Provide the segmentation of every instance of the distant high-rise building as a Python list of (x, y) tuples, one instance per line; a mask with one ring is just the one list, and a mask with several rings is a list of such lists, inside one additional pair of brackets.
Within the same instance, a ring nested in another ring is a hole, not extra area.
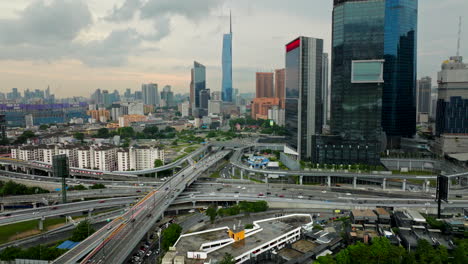
[(269, 72), (257, 72), (256, 75), (256, 98), (260, 98), (265, 97), (271, 98), (274, 97), (273, 84), (273, 73)]
[(210, 99), (210, 89), (204, 89), (200, 91), (200, 95), (199, 97), (200, 101), (199, 104), (199, 108), (203, 109), (208, 110), (208, 102)]
[(167, 107), (173, 107), (175, 106), (174, 95), (172, 91), (171, 92), (171, 87), (172, 86), (166, 85), (161, 93), (161, 100), (164, 100), (165, 102)]
[(232, 102), (233, 100), (232, 96), (233, 96), (232, 68), (232, 21), (230, 15), (230, 31), (228, 34), (224, 34), (223, 39), (222, 62), (222, 100), (226, 102)]
[(322, 130), (323, 121), (322, 84), (322, 78), (323, 40), (319, 39), (301, 36), (286, 45), (286, 79), (285, 84), (286, 96), (285, 119), (285, 124), (289, 132), (288, 143), (297, 150), (299, 159), (309, 159), (312, 155), (313, 137), (320, 134)]
[(134, 96), (135, 100), (139, 100), (143, 101), (143, 92), (141, 91), (135, 91)]
[(103, 103), (103, 99), (102, 94), (100, 89), (96, 89), (96, 91), (92, 94), (91, 99), (92, 103), (97, 104), (95, 105), (99, 105)]
[(221, 92), (217, 91), (213, 91), (215, 92), (212, 92), (211, 96), (211, 100), (220, 100), (222, 99), (221, 94)]
[(285, 69), (276, 69), (275, 72), (274, 97), (279, 98), (280, 100), (281, 108), (284, 109), (285, 105)]
[(132, 98), (132, 96), (133, 98), (132, 93), (130, 88), (127, 88), (124, 94), (124, 97), (128, 100)]
[(329, 58), (328, 53), (323, 53), (322, 66), (323, 71), (322, 72), (322, 92), (323, 112), (323, 124), (324, 126), (328, 124), (329, 112), (329, 101), (328, 103), (329, 97), (329, 84), (328, 80), (329, 70)]
[(429, 115), (430, 112), (431, 100), (432, 79), (429, 77), (424, 77), (420, 80), (418, 80), (417, 85), (417, 120), (418, 122), (422, 121), (420, 119), (421, 115)]
[(103, 103), (104, 107), (108, 107), (111, 106), (112, 101), (111, 99), (111, 95), (110, 95), (108, 90), (103, 90), (102, 93)]
[(195, 108), (199, 108), (200, 106), (200, 91), (206, 89), (206, 67), (203, 65), (195, 61), (194, 63), (193, 74), (193, 97), (193, 101), (191, 101), (192, 109)]
[(149, 105), (158, 106), (159, 104), (159, 100), (158, 85), (153, 83), (149, 83), (151, 84), (143, 84), (142, 87), (142, 93), (144, 104)]

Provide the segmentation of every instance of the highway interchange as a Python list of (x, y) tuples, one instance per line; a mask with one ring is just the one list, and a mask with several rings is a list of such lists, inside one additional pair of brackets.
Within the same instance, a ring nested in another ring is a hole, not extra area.
[[(81, 263), (123, 263), (140, 241), (167, 209), (174, 210), (192, 208), (196, 203), (197, 207), (215, 202), (221, 205), (245, 200), (250, 201), (267, 200), (273, 209), (283, 206), (302, 204), (304, 208), (353, 208), (383, 206), (425, 208), (434, 209), (436, 205), (433, 188), (429, 193), (418, 192), (414, 193), (393, 189), (383, 191), (377, 187), (371, 190), (366, 187), (356, 188), (330, 188), (330, 186), (318, 186), (275, 184), (255, 184), (251, 182), (238, 180), (214, 182), (204, 182), (198, 181), (185, 189), (192, 183), (208, 168), (226, 156), (231, 151), (219, 151), (205, 157), (197, 163), (184, 168), (172, 177), (164, 181), (153, 178), (138, 177), (138, 181), (115, 181), (104, 179), (68, 179), (68, 185), (91, 185), (97, 182), (106, 184), (111, 189), (80, 192), (71, 192), (70, 198), (81, 199), (114, 196), (126, 196), (119, 198), (106, 198), (63, 205), (57, 205), (0, 213), (0, 226), (18, 222), (90, 211), (101, 208), (124, 207), (136, 203), (130, 210), (117, 213), (114, 220), (106, 225), (76, 247), (57, 259), (54, 263), (74, 263), (85, 257)], [(57, 178), (10, 172), (0, 172), (0, 179), (7, 178), (36, 182), (59, 183)], [(56, 194), (39, 195), (2, 199), (3, 203), (20, 201), (33, 203), (43, 199), (55, 201), (61, 196)], [(444, 205), (445, 208), (457, 210), (467, 206), (468, 200), (456, 199)], [(226, 166), (220, 173), (226, 177), (230, 172), (230, 167)], [(464, 193), (464, 189), (451, 194)], [(149, 191), (145, 197), (140, 196)]]

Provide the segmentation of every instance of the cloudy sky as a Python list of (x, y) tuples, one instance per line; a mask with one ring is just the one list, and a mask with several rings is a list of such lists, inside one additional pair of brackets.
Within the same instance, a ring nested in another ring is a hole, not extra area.
[[(0, 91), (5, 92), (16, 86), (21, 92), (25, 89), (44, 89), (49, 85), (58, 96), (87, 96), (97, 88), (122, 91), (126, 88), (138, 89), (144, 82), (157, 82), (160, 86), (170, 84), (176, 92), (187, 92), (190, 80), (190, 69), (195, 59), (207, 66), (207, 86), (213, 90), (220, 90), (221, 80), (221, 56), (222, 34), (229, 30), (229, 9), (233, 12), (233, 45), (234, 87), (244, 92), (254, 92), (255, 71), (270, 71), (284, 66), (284, 44), (299, 35), (323, 38), (326, 43), (325, 51), (330, 51), (332, 0), (102, 0), (21, 0), (9, 1), (3, 0), (0, 4)], [(458, 17), (468, 10), (468, 0), (419, 0), (419, 27), (418, 72), (419, 76), (429, 75), (435, 78), (441, 62), (456, 52)], [(464, 18), (461, 54), (468, 58), (468, 18)]]

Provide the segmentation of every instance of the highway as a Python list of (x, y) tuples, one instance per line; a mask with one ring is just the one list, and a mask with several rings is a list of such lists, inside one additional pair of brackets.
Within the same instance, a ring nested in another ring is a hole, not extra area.
[[(72, 191), (67, 192), (67, 201), (89, 198), (118, 197), (139, 195), (146, 191), (150, 191), (150, 187), (140, 187), (137, 189), (132, 188), (126, 189), (121, 188), (117, 189), (100, 189), (94, 190)], [(37, 194), (29, 195), (25, 195), (7, 196), (3, 197), (0, 203), (6, 205), (16, 204), (35, 203), (44, 203), (48, 206), (48, 203), (61, 202), (62, 200), (62, 196), (61, 192), (56, 192), (54, 193)]]
[(87, 254), (91, 252), (81, 263), (123, 263), (127, 257), (139, 242), (161, 216), (166, 209), (179, 194), (198, 177), (201, 173), (227, 155), (231, 151), (221, 151), (203, 158), (200, 162), (186, 168), (175, 175), (159, 187), (157, 191), (153, 191), (145, 197), (130, 210), (125, 214), (99, 230), (83, 242), (54, 261), (53, 263), (75, 263)]
[(22, 210), (18, 210), (6, 212), (0, 214), (0, 226), (5, 225), (38, 219), (42, 219), (50, 217), (63, 215), (67, 215), (78, 212), (85, 212), (94, 209), (106, 208), (124, 206), (132, 203), (139, 197), (135, 196), (131, 197), (116, 198), (86, 201), (66, 204), (60, 204), (51, 206), (47, 206), (30, 209)]

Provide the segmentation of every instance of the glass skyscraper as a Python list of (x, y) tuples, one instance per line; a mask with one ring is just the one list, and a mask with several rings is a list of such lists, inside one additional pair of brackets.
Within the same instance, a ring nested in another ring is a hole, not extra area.
[(223, 39), (222, 62), (222, 100), (226, 102), (232, 102), (233, 91), (232, 72), (232, 24), (230, 20), (230, 33), (223, 35)]
[(418, 6), (418, 0), (385, 0), (385, 13), (384, 56), (385, 61), (384, 72), (384, 85), (382, 101), (382, 128), (389, 138), (390, 148), (395, 142), (391, 139), (396, 137), (396, 145), (398, 147), (399, 137), (412, 137), (416, 132), (416, 72), (417, 30)]
[(415, 105), (416, 61), (415, 57), (416, 45), (417, 0), (334, 0), (333, 19), (331, 98), (331, 118), (330, 127), (331, 135), (323, 136), (317, 141), (317, 162), (331, 164), (354, 164), (359, 163), (376, 164), (380, 162), (381, 142), (385, 141), (384, 130), (389, 137), (398, 136), (409, 136), (414, 134), (416, 111)]
[(300, 159), (310, 159), (314, 152), (313, 151), (314, 144), (312, 142), (315, 136), (321, 134), (323, 122), (323, 109), (322, 94), (323, 90), (322, 86), (323, 68), (323, 40), (301, 36), (286, 45), (285, 78), (285, 122), (289, 133), (288, 138), (288, 144), (297, 150)]
[(195, 108), (199, 108), (200, 106), (200, 91), (206, 89), (206, 67), (203, 65), (195, 61), (194, 63), (193, 74), (193, 80), (194, 98), (194, 102), (192, 102), (192, 106)]

